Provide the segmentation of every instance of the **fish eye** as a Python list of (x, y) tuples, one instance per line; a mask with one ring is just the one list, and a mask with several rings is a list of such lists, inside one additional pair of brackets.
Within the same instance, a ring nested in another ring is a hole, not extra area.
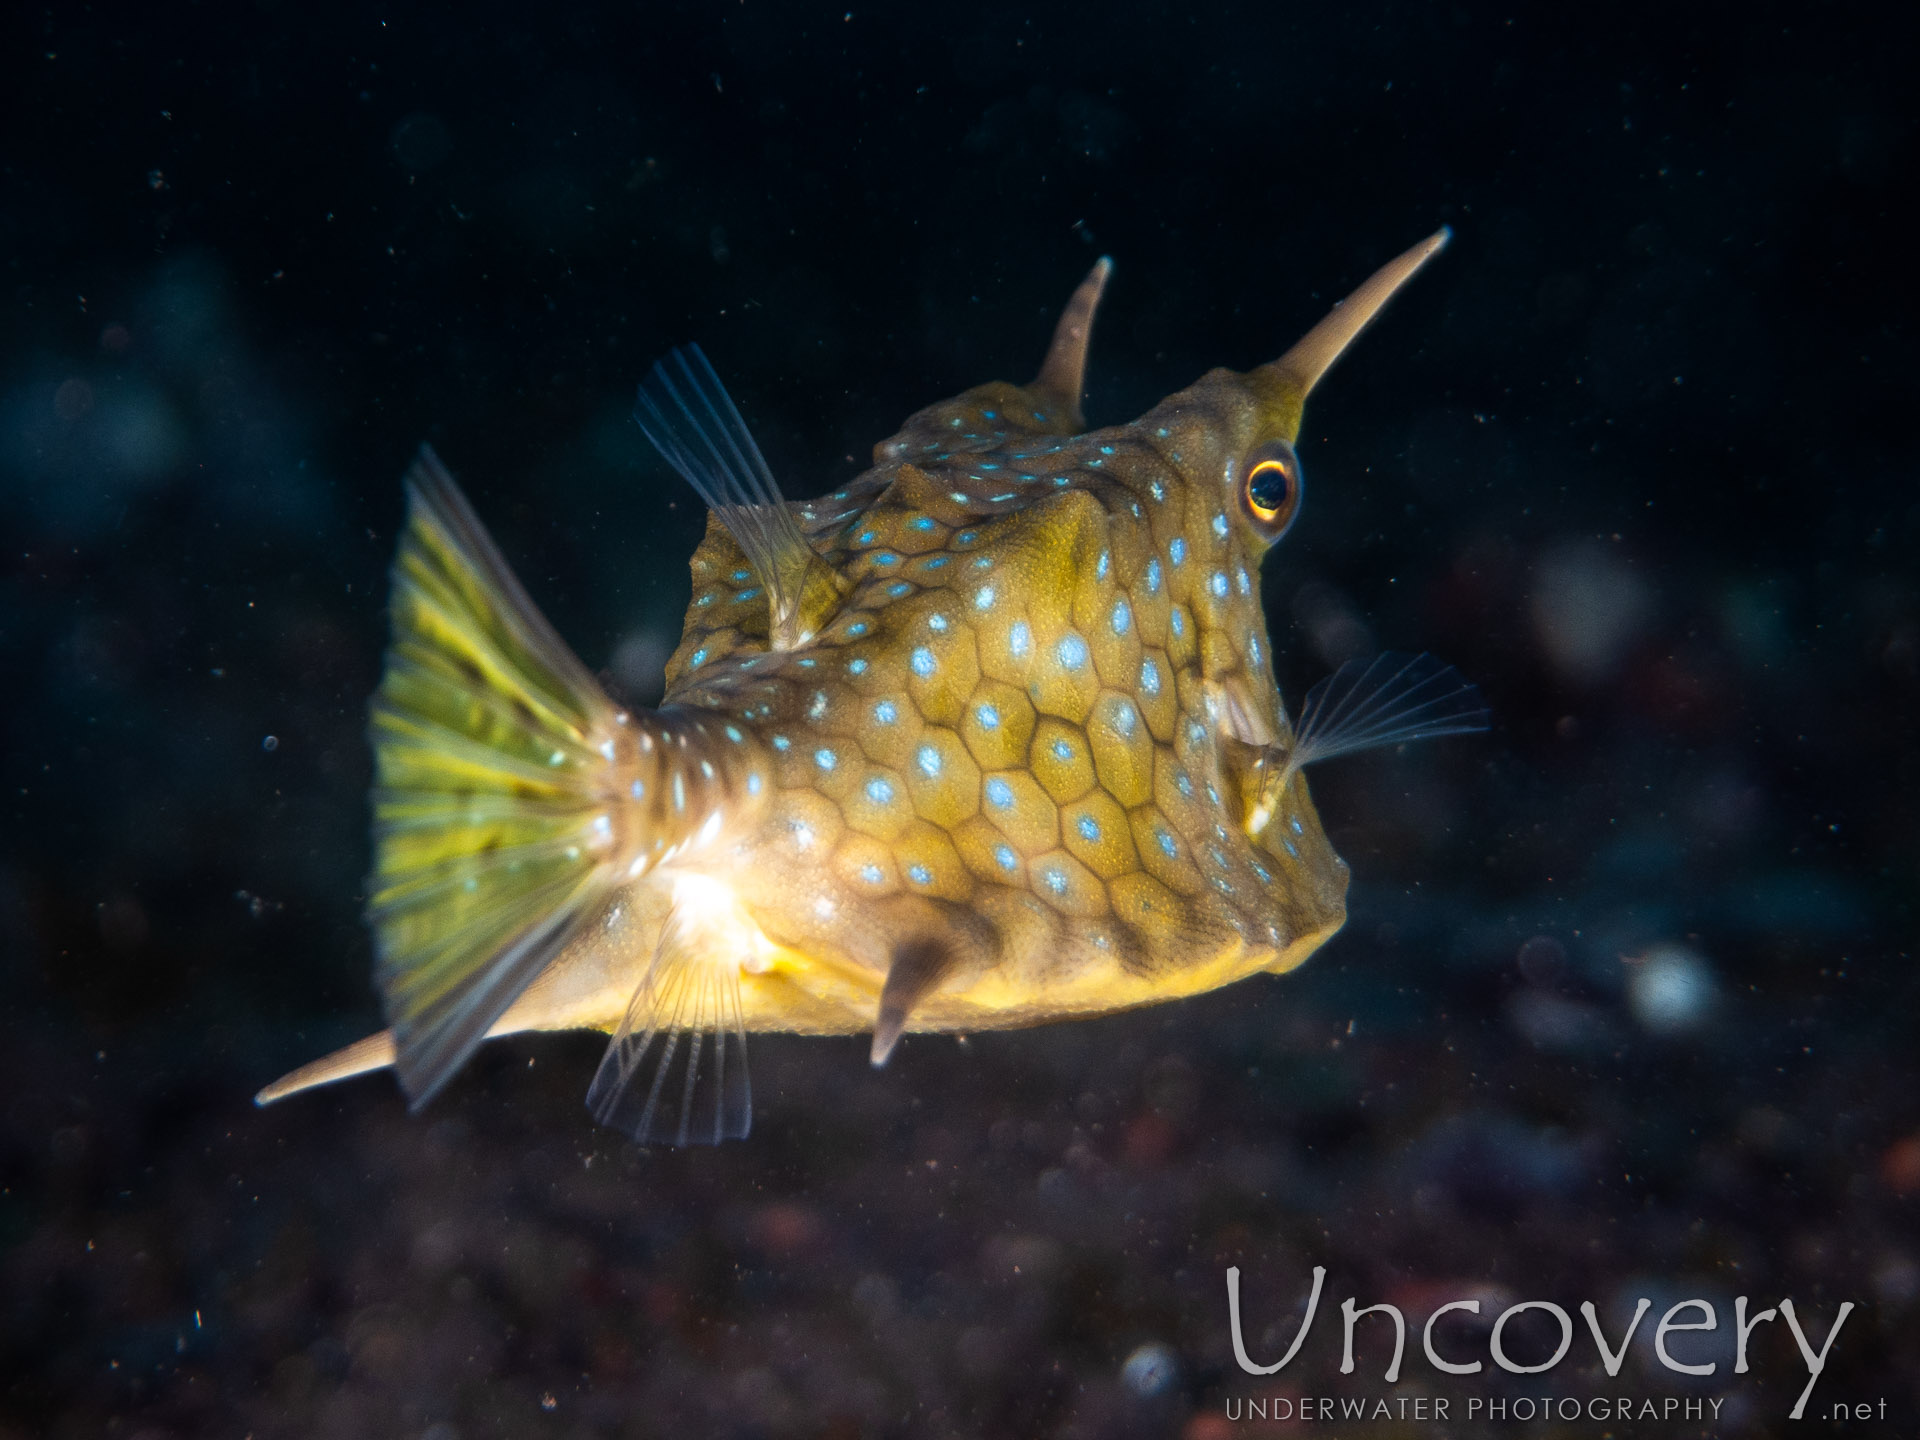
[(1243, 509), (1263, 538), (1270, 542), (1277, 541), (1291, 525), (1298, 511), (1303, 485), (1301, 467), (1292, 446), (1284, 440), (1274, 440), (1259, 447), (1248, 455), (1243, 462), (1239, 498)]

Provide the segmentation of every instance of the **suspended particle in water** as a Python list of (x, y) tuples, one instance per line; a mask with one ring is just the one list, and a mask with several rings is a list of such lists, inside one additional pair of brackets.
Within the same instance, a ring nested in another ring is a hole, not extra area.
[(1150, 1398), (1166, 1393), (1177, 1383), (1179, 1371), (1178, 1357), (1170, 1347), (1153, 1341), (1136, 1348), (1122, 1364), (1121, 1380), (1132, 1393), (1142, 1398)]

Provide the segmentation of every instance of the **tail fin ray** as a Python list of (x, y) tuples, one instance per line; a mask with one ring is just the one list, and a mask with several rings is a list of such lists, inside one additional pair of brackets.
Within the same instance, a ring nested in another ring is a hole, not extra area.
[(391, 649), (370, 721), (378, 776), (374, 799), (375, 862), (368, 906), (399, 1077), (416, 1109), (447, 1082), (503, 1013), (602, 905), (621, 874), (616, 820), (622, 716), (533, 605), (436, 456), (424, 449), (408, 480), (409, 513), (394, 570)]

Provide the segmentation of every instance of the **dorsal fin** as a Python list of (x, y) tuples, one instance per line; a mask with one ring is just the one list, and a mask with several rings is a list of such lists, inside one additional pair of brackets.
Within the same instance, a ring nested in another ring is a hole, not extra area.
[(770, 649), (788, 650), (810, 638), (839, 605), (839, 593), (831, 574), (806, 541), (754, 439), (698, 344), (669, 351), (639, 388), (635, 418), (650, 441), (725, 525), (768, 593)]
[(1048, 354), (1030, 389), (1048, 396), (1066, 408), (1073, 433), (1083, 428), (1085, 423), (1081, 409), (1086, 361), (1094, 315), (1112, 268), (1111, 257), (1101, 257), (1075, 291), (1057, 325)]

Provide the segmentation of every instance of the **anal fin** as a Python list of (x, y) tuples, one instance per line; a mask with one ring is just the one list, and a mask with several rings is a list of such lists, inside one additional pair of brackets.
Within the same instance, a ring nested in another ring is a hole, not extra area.
[(740, 985), (742, 955), (715, 946), (727, 938), (705, 923), (698, 901), (680, 900), (670, 915), (658, 948), (606, 1052), (588, 1092), (587, 1106), (598, 1122), (624, 1132), (642, 1144), (686, 1146), (746, 1137), (751, 1126), (751, 1093)]

